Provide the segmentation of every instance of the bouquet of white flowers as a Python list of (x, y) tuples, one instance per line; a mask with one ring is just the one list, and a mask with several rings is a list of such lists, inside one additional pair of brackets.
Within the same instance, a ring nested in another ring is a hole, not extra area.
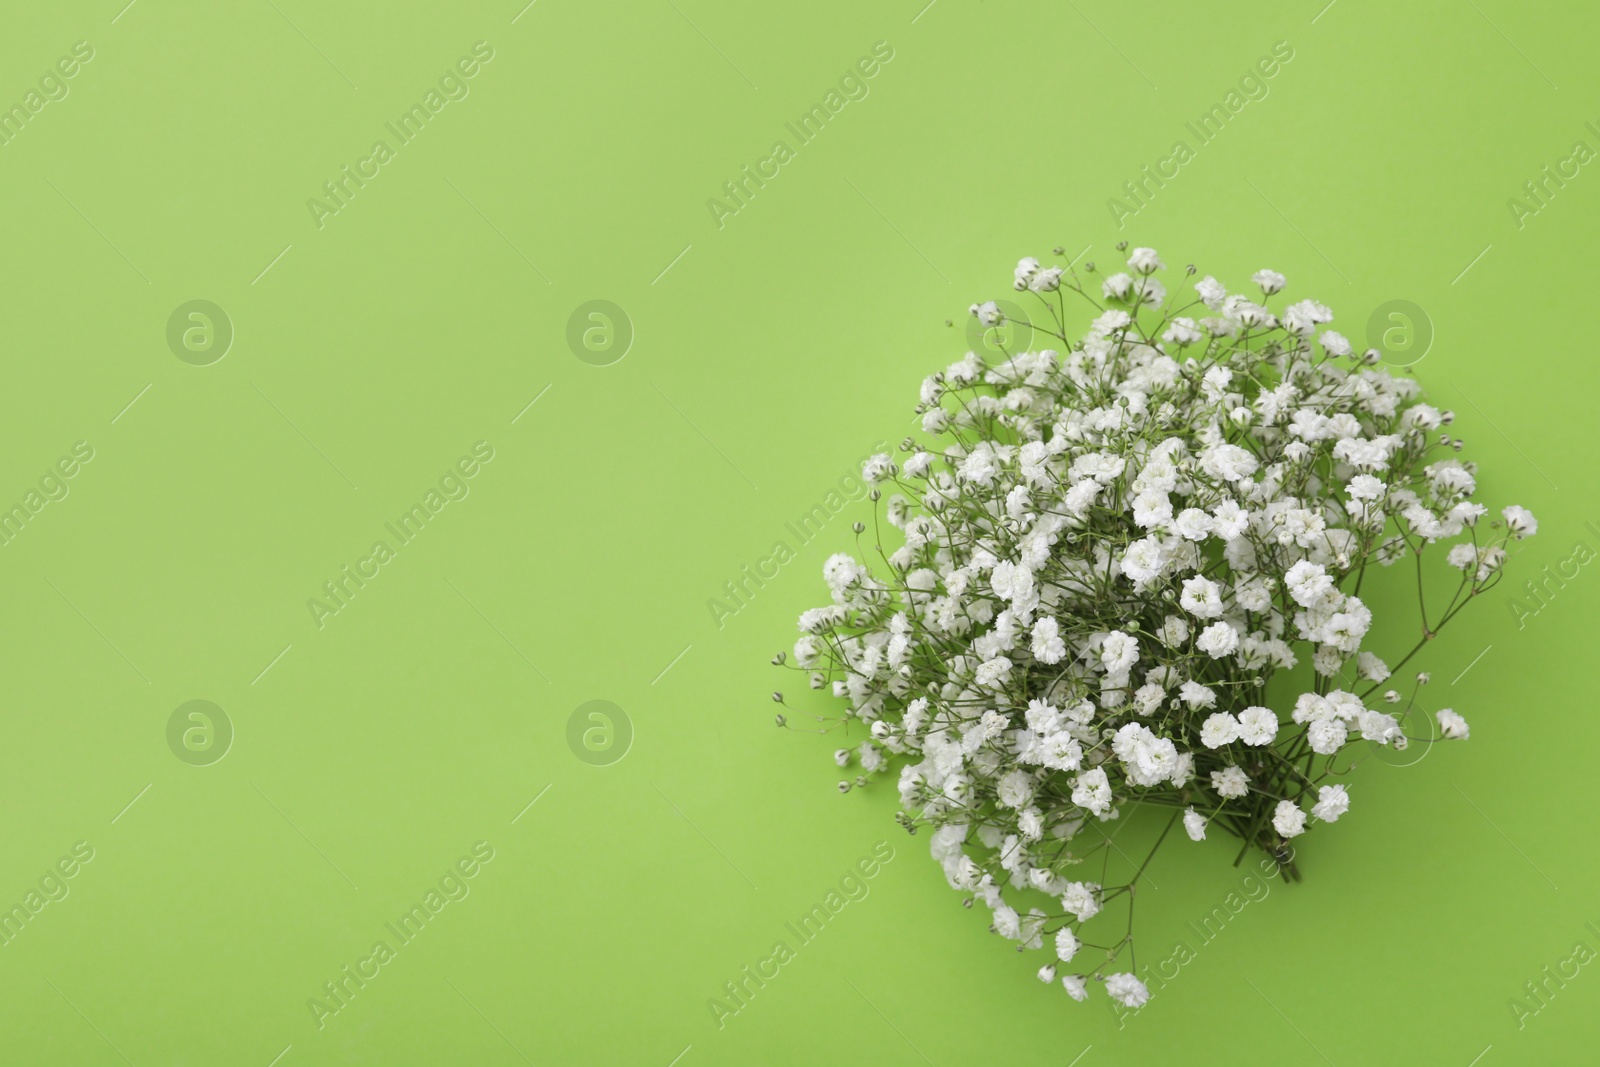
[[(900, 532), (875, 569), (843, 553), (823, 566), (833, 603), (803, 613), (791, 665), (849, 705), (826, 729), (863, 722), (872, 739), (835, 753), (839, 765), (859, 764), (858, 787), (899, 763), (900, 822), (912, 833), (925, 826), (950, 886), (991, 908), (994, 931), (1024, 947), (1054, 950), (1038, 977), (1061, 983), (1079, 1001), (1095, 979), (1120, 1003), (1137, 1008), (1150, 994), (1133, 971), (1133, 931), (1109, 943), (1092, 942), (1078, 927), (1119, 896), (1130, 906), (1148, 857), (1125, 886), (1107, 887), (1074, 871), (1111, 843), (1101, 825), (1136, 804), (1168, 808), (1194, 842), (1219, 829), (1265, 851), (1296, 878), (1290, 839), (1346, 813), (1353, 745), (1393, 747), (1468, 736), (1467, 723), (1449, 708), (1436, 711), (1437, 732), (1417, 705), (1422, 673), (1406, 694), (1380, 688), (1471, 601), (1499, 582), (1507, 542), (1536, 532), (1534, 516), (1513, 505), (1487, 523), (1448, 413), (1422, 402), (1416, 382), (1392, 376), (1331, 329), (1332, 311), (1312, 299), (1268, 309), (1285, 278), (1267, 269), (1253, 275), (1259, 301), (1204, 277), (1191, 300), (1169, 300), (1156, 251), (1135, 247), (1124, 271), (1093, 285), (1093, 272), (1020, 261), (1013, 284), (1033, 305), (1032, 336), (1053, 335), (1062, 347), (1010, 353), (990, 365), (973, 353), (923, 381), (918, 411), (943, 448), (905, 439), (900, 460), (879, 453), (865, 463), (876, 543), (879, 513)], [(1359, 595), (1372, 565), (1390, 566), (1411, 556), (1417, 569), (1420, 635), (1391, 665), (1361, 646), (1373, 617)], [(1274, 709), (1266, 683), (1309, 655), (1306, 692)], [(1447, 604), (1424, 596), (1426, 570), (1437, 556), (1461, 576)], [(1091, 305), (1095, 316), (1082, 340), (1068, 341), (1067, 290)], [(970, 309), (984, 327), (1004, 327), (1008, 315), (992, 301)]]

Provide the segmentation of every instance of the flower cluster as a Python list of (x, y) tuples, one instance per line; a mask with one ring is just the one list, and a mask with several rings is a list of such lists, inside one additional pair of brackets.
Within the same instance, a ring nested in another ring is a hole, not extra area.
[[(1414, 380), (1389, 374), (1328, 325), (1333, 312), (1313, 299), (1272, 306), (1286, 279), (1263, 269), (1249, 294), (1229, 292), (1211, 276), (1169, 295), (1155, 250), (1133, 248), (1125, 270), (1106, 277), (1022, 259), (1013, 284), (1035, 308), (1031, 330), (1061, 343), (988, 362), (972, 353), (922, 382), (918, 412), (931, 445), (907, 437), (899, 458), (876, 454), (863, 467), (873, 503), (877, 565), (840, 553), (823, 566), (832, 602), (803, 613), (791, 664), (849, 704), (838, 723), (864, 723), (871, 739), (835, 754), (840, 766), (859, 765), (858, 786), (897, 769), (904, 826), (931, 829), (931, 851), (952, 887), (989, 907), (996, 934), (1056, 957), (1038, 975), (1082, 1001), (1094, 980), (1122, 1005), (1141, 1006), (1150, 993), (1134, 973), (1131, 904), (1144, 863), (1123, 886), (1105, 887), (1111, 837), (1102, 825), (1138, 804), (1166, 808), (1194, 842), (1217, 828), (1269, 853), (1295, 878), (1290, 840), (1350, 809), (1346, 776), (1360, 751), (1468, 734), (1467, 722), (1448, 708), (1416, 730), (1416, 697), (1380, 687), (1468, 603), (1499, 580), (1508, 542), (1536, 532), (1535, 517), (1515, 505), (1488, 519), (1447, 413), (1425, 403)], [(1359, 595), (1368, 573), (1413, 558), (1422, 615), (1417, 643), (1390, 665), (1362, 646), (1374, 617)], [(1119, 941), (1092, 943), (1080, 927), (1117, 896), (1128, 899), (1131, 925)], [(1448, 604), (1423, 597), (1425, 572), (1437, 558), (1460, 575)], [(1094, 309), (1082, 339), (1068, 340), (1068, 291)], [(1007, 312), (992, 301), (970, 309), (984, 327), (1004, 327)], [(1266, 684), (1279, 671), (1305, 691), (1275, 702)], [(900, 532), (885, 539), (878, 516)], [(1094, 858), (1098, 881), (1081, 871)]]

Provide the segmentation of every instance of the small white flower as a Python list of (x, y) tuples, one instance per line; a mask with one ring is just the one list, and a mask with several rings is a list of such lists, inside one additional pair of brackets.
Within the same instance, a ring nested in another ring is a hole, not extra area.
[(1208, 447), (1200, 456), (1200, 464), (1203, 471), (1212, 477), (1232, 482), (1238, 482), (1248, 478), (1259, 468), (1259, 462), (1254, 455), (1239, 446), (1223, 443)]
[(1220, 796), (1231, 800), (1248, 794), (1248, 777), (1239, 767), (1231, 765), (1212, 773), (1211, 779), (1212, 786)]
[(1380, 499), (1384, 495), (1385, 489), (1384, 483), (1372, 475), (1358, 474), (1347, 484), (1346, 491), (1353, 500), (1371, 501)]
[(1311, 814), (1321, 821), (1333, 823), (1349, 809), (1350, 803), (1345, 786), (1341, 785), (1320, 786), (1318, 802), (1313, 806)]
[(1078, 975), (1069, 975), (1061, 977), (1061, 982), (1066, 991), (1075, 1001), (1084, 1002), (1087, 998), (1086, 978)]
[(1105, 980), (1107, 992), (1112, 998), (1127, 1007), (1140, 1008), (1149, 1001), (1149, 992), (1144, 983), (1131, 973), (1108, 974)]
[(1319, 337), (1319, 342), (1330, 356), (1339, 357), (1348, 357), (1352, 355), (1353, 349), (1352, 343), (1341, 334), (1335, 331), (1326, 330)]
[(1070, 928), (1064, 927), (1056, 933), (1054, 943), (1057, 957), (1062, 962), (1069, 962), (1080, 948), (1080, 942)]
[(1194, 616), (1203, 619), (1212, 619), (1220, 617), (1224, 611), (1220, 585), (1206, 578), (1197, 576), (1183, 581), (1180, 605)]
[(1502, 510), (1502, 516), (1506, 522), (1508, 529), (1515, 538), (1520, 539), (1537, 534), (1538, 523), (1533, 514), (1523, 507), (1515, 505), (1509, 505)]
[(1344, 744), (1347, 738), (1348, 730), (1344, 722), (1337, 719), (1320, 719), (1310, 723), (1307, 728), (1307, 738), (1312, 751), (1322, 755), (1331, 755), (1337, 752)]
[(1162, 336), (1163, 340), (1170, 344), (1185, 347), (1201, 340), (1202, 336), (1193, 319), (1179, 316), (1173, 319)]
[(1200, 650), (1215, 658), (1220, 658), (1236, 651), (1239, 646), (1238, 633), (1226, 622), (1216, 622), (1205, 628), (1195, 643)]
[(985, 326), (996, 326), (1003, 320), (1003, 314), (999, 309), (995, 301), (988, 301), (981, 304), (973, 304), (968, 311)]
[(1170, 647), (1176, 647), (1182, 645), (1188, 638), (1190, 631), (1188, 623), (1179, 616), (1169, 615), (1164, 620), (1157, 634), (1163, 642)]
[(1074, 784), (1071, 796), (1073, 803), (1089, 810), (1097, 815), (1104, 815), (1110, 810), (1112, 799), (1112, 790), (1106, 774), (1102, 768), (1096, 767), (1079, 775)]
[(1286, 283), (1285, 277), (1280, 273), (1267, 269), (1262, 269), (1252, 275), (1252, 279), (1263, 291), (1268, 296), (1275, 294), (1283, 289)]
[(1025, 257), (1018, 262), (1014, 272), (1014, 280), (1013, 287), (1020, 291), (1029, 287), (1031, 281), (1040, 270), (1041, 266), (1038, 259), (1033, 257)]
[(1137, 661), (1139, 652), (1137, 640), (1130, 635), (1119, 631), (1113, 631), (1106, 636), (1101, 653), (1101, 661), (1107, 673), (1115, 675), (1126, 671)]
[(1200, 736), (1201, 743), (1208, 749), (1216, 749), (1236, 741), (1239, 735), (1239, 722), (1231, 713), (1219, 712), (1209, 716), (1202, 725)]
[(1126, 300), (1131, 294), (1134, 284), (1134, 280), (1128, 273), (1117, 273), (1104, 279), (1102, 283), (1102, 294), (1109, 299)]
[(1101, 888), (1098, 884), (1073, 881), (1066, 884), (1060, 898), (1064, 911), (1073, 914), (1080, 923), (1087, 921), (1100, 911), (1099, 893)]
[(1185, 830), (1190, 839), (1197, 842), (1206, 839), (1207, 819), (1191, 807), (1186, 809), (1183, 818)]
[(1047, 665), (1059, 663), (1065, 655), (1066, 647), (1060, 635), (1059, 621), (1049, 616), (1041, 616), (1035, 623), (1032, 630), (1031, 650), (1035, 658)]
[(985, 688), (996, 688), (1003, 684), (1011, 672), (1013, 663), (1003, 655), (981, 663), (974, 674), (974, 685)]
[(1231, 499), (1224, 499), (1211, 510), (1215, 518), (1215, 535), (1225, 541), (1230, 541), (1240, 536), (1248, 526), (1251, 517), (1249, 512)]
[(1147, 275), (1164, 268), (1164, 264), (1155, 250), (1147, 247), (1134, 248), (1129, 254), (1128, 259), (1129, 266), (1141, 274)]
[(1381, 683), (1390, 676), (1390, 669), (1380, 658), (1368, 651), (1362, 651), (1357, 658), (1357, 670), (1361, 677), (1375, 683)]
[(1104, 312), (1091, 323), (1090, 329), (1093, 334), (1104, 337), (1125, 331), (1132, 321), (1132, 317), (1125, 311), (1117, 309), (1112, 309)]
[(863, 463), (862, 472), (862, 478), (869, 484), (878, 484), (887, 478), (893, 473), (894, 465), (890, 456), (884, 453), (879, 453), (871, 456)]
[(1333, 314), (1329, 308), (1313, 300), (1305, 300), (1289, 306), (1284, 312), (1282, 321), (1285, 328), (1291, 332), (1306, 337), (1314, 330), (1315, 326), (1332, 320)]
[(1284, 579), (1294, 601), (1304, 607), (1311, 607), (1319, 603), (1334, 587), (1333, 581), (1322, 565), (1303, 560), (1291, 566)]
[(1019, 767), (1007, 773), (999, 782), (996, 792), (997, 799), (1001, 805), (1014, 809), (1020, 809), (1028, 805), (1034, 794), (1034, 780), (1032, 775)]
[(1462, 716), (1448, 708), (1436, 711), (1436, 717), (1442, 736), (1449, 739), (1467, 739), (1470, 735), (1470, 729), (1468, 724)]
[(1053, 984), (1056, 979), (1056, 967), (1052, 964), (1047, 964), (1039, 969), (1037, 973), (1038, 980), (1047, 985)]
[(1213, 532), (1215, 522), (1203, 509), (1190, 507), (1182, 510), (1173, 521), (1172, 525), (1175, 532), (1186, 539), (1197, 542), (1202, 541)]
[(1306, 813), (1291, 801), (1285, 800), (1279, 802), (1274, 811), (1273, 822), (1274, 829), (1284, 838), (1292, 838), (1304, 832), (1306, 820)]
[(1266, 707), (1252, 706), (1239, 713), (1239, 739), (1247, 745), (1258, 746), (1268, 744), (1275, 738), (1279, 723), (1276, 714)]

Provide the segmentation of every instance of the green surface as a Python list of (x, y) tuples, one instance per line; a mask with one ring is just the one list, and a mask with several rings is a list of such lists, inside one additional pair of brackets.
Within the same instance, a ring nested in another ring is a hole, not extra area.
[[(1595, 288), (1600, 89), (1593, 8), (1575, 3), (1034, 4), (737, 5), (709, 0), (361, 5), (100, 0), (6, 7), (0, 42), (0, 95), (29, 116), (0, 148), (5, 375), (0, 398), (0, 502), (37, 506), (0, 550), (7, 722), (0, 772), (0, 900), (39, 908), (0, 949), (0, 1040), (7, 1064), (94, 1065), (974, 1063), (1556, 1063), (1590, 1059), (1600, 979), (1576, 959), (1600, 948), (1600, 866), (1592, 846), (1594, 568), (1572, 561), (1577, 542), (1600, 549), (1587, 306)], [(1004, 296), (1015, 259), (1060, 245), (1107, 263), (1124, 237), (1236, 284), (1263, 265), (1332, 306), (1358, 341), (1373, 307), (1407, 299), (1432, 320), (1433, 345), (1415, 369), (1467, 438), (1485, 501), (1528, 505), (1543, 523), (1501, 588), (1429, 650), (1435, 700), (1467, 715), (1474, 736), (1411, 767), (1363, 767), (1351, 815), (1301, 849), (1302, 885), (1245, 884), (1228, 846), (1163, 849), (1139, 915), (1143, 963), (1193, 949), (1149, 1007), (1120, 1026), (1104, 998), (1082, 1006), (1039, 984), (894, 823), (892, 789), (838, 795), (828, 740), (774, 730), (767, 657), (793, 640), (793, 615), (822, 598), (819, 562), (848, 543), (854, 505), (803, 545), (785, 527), (849, 479), (860, 456), (908, 431), (918, 378), (966, 350), (957, 324), (971, 300)], [(722, 1026), (707, 1003), (783, 941), (792, 959)], [(798, 552), (729, 616), (707, 607), (781, 540)], [(219, 362), (211, 318), (167, 323), (195, 299), (224, 308), (234, 336)], [(810, 942), (788, 928), (834, 889), (846, 903)], [(568, 345), (569, 317), (594, 299), (622, 307), (632, 324), (579, 317), (580, 359)], [(1212, 940), (1190, 927), (1237, 889), (1250, 900)], [(1203, 143), (1188, 127), (1237, 90), (1239, 110)], [(842, 107), (804, 141), (789, 129), (833, 91)], [(408, 141), (389, 130), (432, 90), (438, 109)], [(1517, 612), (1511, 595), (1550, 565), (1542, 608)], [(1171, 176), (1138, 206), (1122, 190), (1148, 167)], [(421, 533), (388, 530), (435, 493)]]

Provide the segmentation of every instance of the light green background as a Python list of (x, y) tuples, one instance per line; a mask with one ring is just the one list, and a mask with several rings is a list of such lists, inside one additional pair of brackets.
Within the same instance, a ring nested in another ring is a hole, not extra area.
[[(1351, 816), (1301, 849), (1302, 886), (1272, 885), (1122, 1030), (1104, 1000), (1076, 1006), (1000, 943), (894, 823), (891, 788), (838, 796), (828, 740), (773, 729), (769, 659), (821, 592), (817, 564), (850, 541), (846, 512), (719, 629), (706, 606), (877, 442), (909, 431), (917, 379), (965, 351), (958, 325), (971, 300), (1006, 295), (1012, 263), (1058, 244), (1105, 263), (1124, 237), (1234, 282), (1267, 265), (1333, 306), (1358, 341), (1373, 306), (1405, 298), (1427, 310), (1437, 339), (1416, 372), (1459, 418), (1487, 500), (1533, 507), (1543, 530), (1513, 562), (1515, 583), (1597, 541), (1591, 304), (1600, 178), (1585, 168), (1519, 229), (1506, 201), (1600, 122), (1592, 8), (1501, 0), (1108, 5), (906, 0), (771, 6), (700, 0), (366, 5), (101, 0), (6, 6), (0, 42), (0, 102), (17, 101), (79, 39), (96, 55), (0, 154), (4, 387), (0, 392), (0, 502), (12, 503), (81, 439), (96, 455), (0, 554), (6, 730), (0, 765), (0, 900), (10, 906), (80, 840), (95, 857), (0, 953), (0, 1045), (9, 1064), (547, 1064), (1082, 1063), (1553, 1063), (1591, 1058), (1600, 975), (1585, 967), (1520, 1029), (1507, 1003), (1600, 926), (1594, 807), (1593, 620), (1600, 580), (1585, 567), (1519, 628), (1505, 586), (1429, 649), (1430, 701), (1465, 713), (1474, 736), (1411, 767), (1359, 770)], [(1163, 850), (1141, 902), (1140, 943), (1156, 959), (1240, 882), (1227, 843)], [(493, 445), (493, 463), (322, 630), (305, 605), (478, 440)], [(321, 1031), (306, 1004), (480, 840), (495, 859)], [(494, 60), (320, 230), (305, 204), (480, 40)], [(881, 840), (896, 858), (723, 1029), (706, 1006)], [(1120, 232), (1106, 206), (1281, 40), (1295, 58)], [(193, 298), (222, 305), (237, 329), (231, 352), (208, 368), (180, 363), (164, 341), (170, 312)], [(591, 298), (625, 307), (637, 336), (620, 363), (592, 367), (567, 350), (567, 316)], [(167, 717), (188, 699), (216, 701), (237, 729), (223, 761), (190, 767), (166, 747)], [(592, 767), (567, 748), (567, 716), (593, 698), (625, 708), (635, 735), (621, 762)], [(895, 56), (810, 145), (785, 130), (880, 40)], [(796, 157), (720, 230), (705, 203), (781, 138)]]

